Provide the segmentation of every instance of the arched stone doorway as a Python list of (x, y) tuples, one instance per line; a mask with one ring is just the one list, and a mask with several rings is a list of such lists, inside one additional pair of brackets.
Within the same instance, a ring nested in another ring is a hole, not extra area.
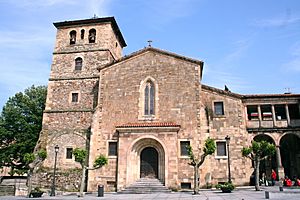
[[(265, 160), (261, 161), (259, 169), (260, 179), (263, 173), (267, 176), (267, 179), (271, 180), (271, 173), (273, 168), (277, 173), (278, 175), (278, 169), (276, 157), (276, 154), (275, 154), (270, 157), (269, 157)], [(275, 145), (275, 143), (271, 136), (264, 134), (258, 134), (260, 135), (256, 135), (253, 140), (257, 142), (264, 141), (268, 142)]]
[(300, 177), (300, 138), (297, 134), (288, 133), (283, 136), (280, 140), (280, 148), (281, 158), (282, 164), (284, 168), (284, 174), (290, 178), (291, 178), (295, 177), (293, 176)]
[(158, 153), (155, 148), (151, 147), (147, 147), (142, 150), (140, 158), (140, 177), (143, 178), (158, 178)]
[(132, 146), (130, 148), (128, 153), (127, 162), (126, 185), (130, 185), (142, 177), (157, 178), (163, 183), (165, 183), (166, 175), (167, 171), (166, 170), (166, 164), (167, 166), (166, 160), (165, 149), (161, 143), (161, 142), (154, 138), (140, 138), (133, 142)]

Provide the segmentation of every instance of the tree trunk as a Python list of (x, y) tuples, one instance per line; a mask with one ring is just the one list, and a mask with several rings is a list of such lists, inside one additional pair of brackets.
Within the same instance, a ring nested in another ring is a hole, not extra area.
[(80, 192), (79, 196), (82, 197), (83, 197), (83, 193), (85, 185), (86, 173), (86, 166), (83, 166), (82, 171), (82, 176), (80, 188)]
[(199, 171), (197, 167), (198, 166), (194, 166), (194, 194), (199, 194), (199, 181), (198, 183), (199, 177)]
[(260, 191), (259, 180), (259, 171), (260, 161), (258, 160), (256, 161), (254, 161), (255, 171), (255, 189), (256, 191)]
[(28, 171), (27, 178), (27, 188), (28, 186), (27, 193), (28, 191), (27, 196), (29, 199), (30, 195), (30, 194), (32, 190), (32, 180), (33, 170), (29, 169)]

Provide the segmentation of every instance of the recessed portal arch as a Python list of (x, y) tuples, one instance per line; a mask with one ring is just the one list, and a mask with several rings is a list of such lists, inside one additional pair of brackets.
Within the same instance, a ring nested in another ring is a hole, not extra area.
[[(128, 152), (127, 165), (126, 186), (134, 182), (144, 176), (152, 176), (152, 178), (158, 178), (162, 183), (165, 183), (166, 169), (166, 157), (165, 150), (163, 146), (160, 141), (155, 138), (141, 138), (135, 141), (134, 141)], [(144, 168), (142, 167), (146, 165), (149, 166), (145, 168), (157, 174), (152, 174), (148, 172), (146, 174)], [(155, 156), (155, 160), (144, 158), (148, 155), (151, 154)], [(141, 163), (145, 160), (148, 164)], [(153, 171), (149, 168), (153, 167)], [(152, 163), (151, 166), (148, 165), (150, 163)]]

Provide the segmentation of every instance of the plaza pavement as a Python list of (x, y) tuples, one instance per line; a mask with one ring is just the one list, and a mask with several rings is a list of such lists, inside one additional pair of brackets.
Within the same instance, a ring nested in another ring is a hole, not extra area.
[[(235, 189), (232, 193), (223, 193), (218, 190), (200, 190), (200, 195), (193, 195), (192, 192), (181, 192), (163, 193), (141, 194), (127, 194), (109, 193), (105, 193), (103, 197), (97, 197), (97, 194), (95, 193), (86, 194), (83, 198), (78, 198), (75, 193), (66, 194), (60, 195), (54, 196), (56, 197), (51, 197), (46, 194), (41, 198), (32, 198), (30, 199), (52, 200), (69, 199), (69, 200), (73, 199), (78, 200), (82, 199), (87, 200), (124, 200), (161, 200), (165, 199), (180, 200), (214, 200), (254, 200), (265, 199), (265, 191), (269, 191), (270, 199), (274, 199), (278, 200), (280, 199), (295, 200), (300, 200), (300, 189), (290, 189), (284, 188), (284, 192), (279, 192), (278, 185), (273, 187), (262, 187), (262, 191), (255, 191), (253, 187), (249, 187), (239, 188)], [(8, 196), (6, 197), (0, 197), (1, 200), (28, 200), (28, 198), (22, 197), (18, 197)]]

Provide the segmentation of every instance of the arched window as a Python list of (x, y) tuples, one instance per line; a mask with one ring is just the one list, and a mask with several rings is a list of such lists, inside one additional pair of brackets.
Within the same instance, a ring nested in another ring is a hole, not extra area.
[(145, 88), (144, 95), (145, 93), (144, 106), (144, 115), (154, 115), (155, 113), (155, 89), (154, 85), (152, 81), (147, 81), (146, 86), (145, 84)]
[(75, 44), (76, 42), (76, 31), (74, 30), (73, 29), (70, 33), (70, 44)]
[(89, 43), (95, 43), (96, 39), (96, 30), (95, 29), (91, 29), (90, 31), (89, 29), (89, 38), (88, 36), (89, 40)]
[(75, 70), (82, 70), (82, 65), (83, 61), (82, 58), (79, 57), (75, 59)]

